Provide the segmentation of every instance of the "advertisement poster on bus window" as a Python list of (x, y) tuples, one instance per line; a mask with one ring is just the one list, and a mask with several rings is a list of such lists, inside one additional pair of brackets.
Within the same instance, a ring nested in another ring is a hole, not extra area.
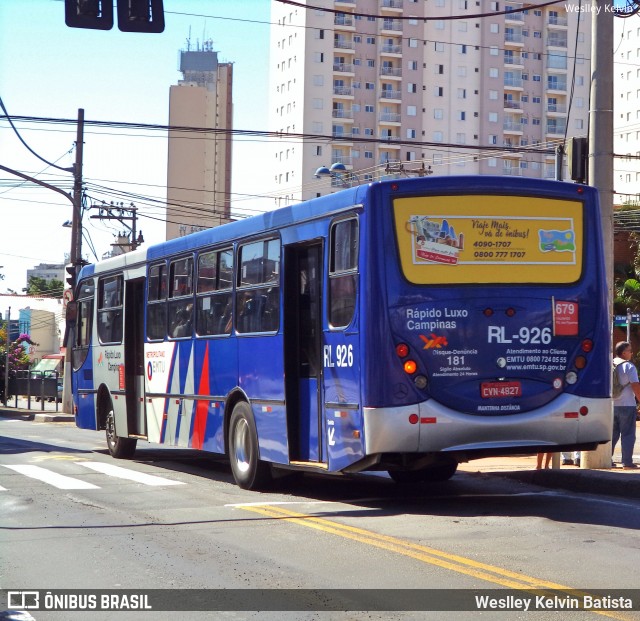
[(582, 202), (534, 197), (487, 195), (465, 195), (461, 196), (436, 196), (403, 198), (393, 201), (397, 239), (403, 271), (408, 280), (417, 284), (428, 284), (519, 282), (570, 283), (579, 279), (582, 267), (583, 214)]

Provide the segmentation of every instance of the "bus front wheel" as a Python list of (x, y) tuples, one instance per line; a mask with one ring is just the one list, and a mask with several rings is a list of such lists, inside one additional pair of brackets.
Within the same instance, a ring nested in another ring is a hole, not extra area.
[(407, 484), (427, 482), (440, 482), (448, 480), (455, 474), (458, 465), (456, 461), (451, 463), (440, 464), (419, 470), (407, 471), (393, 470), (388, 472), (390, 476), (396, 483), (403, 484)]
[(115, 417), (112, 404), (110, 402), (106, 418), (106, 439), (109, 452), (114, 458), (123, 459), (128, 459), (132, 458), (135, 452), (137, 441), (136, 439), (126, 438), (119, 437), (116, 432), (115, 425)]
[(248, 403), (243, 401), (235, 405), (230, 419), (228, 437), (229, 455), (233, 476), (239, 488), (252, 490), (264, 487), (271, 480), (271, 472), (269, 463), (260, 461), (256, 427), (251, 408)]

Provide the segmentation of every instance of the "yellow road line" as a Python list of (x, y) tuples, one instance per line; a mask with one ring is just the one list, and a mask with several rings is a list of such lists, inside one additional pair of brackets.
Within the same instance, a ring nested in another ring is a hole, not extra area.
[[(450, 570), (506, 587), (519, 590), (538, 591), (541, 595), (546, 589), (563, 590), (566, 595), (581, 597), (589, 593), (563, 585), (529, 576), (422, 545), (329, 520), (295, 512), (280, 506), (269, 505), (255, 506), (244, 505), (239, 508), (273, 518), (283, 519), (296, 524), (332, 534), (382, 549)], [(590, 610), (589, 612), (624, 621), (632, 618), (623, 613), (598, 610)]]

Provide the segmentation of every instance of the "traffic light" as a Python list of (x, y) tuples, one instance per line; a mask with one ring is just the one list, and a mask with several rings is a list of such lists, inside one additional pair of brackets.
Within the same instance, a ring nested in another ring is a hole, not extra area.
[(567, 152), (569, 171), (571, 179), (580, 183), (587, 183), (588, 175), (588, 153), (589, 149), (588, 138), (584, 137), (578, 138), (572, 137), (567, 146)]
[(66, 277), (66, 281), (72, 291), (75, 289), (76, 279), (76, 268), (73, 264), (65, 266), (65, 270), (69, 276)]
[(77, 28), (91, 29), (110, 30), (113, 26), (113, 5), (111, 0), (65, 0), (65, 22), (67, 26)]
[[(163, 0), (117, 0), (117, 6), (118, 28), (124, 32), (157, 33), (163, 32), (165, 27), (163, 5)], [(67, 26), (76, 28), (110, 30), (113, 26), (114, 20), (112, 0), (65, 0), (65, 22)]]
[(163, 0), (117, 0), (118, 29), (124, 32), (160, 33), (164, 31), (165, 24), (164, 19), (163, 4)]

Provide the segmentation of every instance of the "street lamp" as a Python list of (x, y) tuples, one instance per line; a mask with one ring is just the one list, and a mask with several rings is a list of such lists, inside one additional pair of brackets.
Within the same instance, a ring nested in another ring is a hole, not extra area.
[(337, 162), (332, 164), (328, 169), (326, 166), (319, 167), (316, 171), (314, 176), (317, 178), (330, 177), (339, 181), (345, 187), (352, 187), (354, 179), (356, 183), (360, 182), (358, 175), (353, 172), (348, 170), (344, 164), (340, 162)]

